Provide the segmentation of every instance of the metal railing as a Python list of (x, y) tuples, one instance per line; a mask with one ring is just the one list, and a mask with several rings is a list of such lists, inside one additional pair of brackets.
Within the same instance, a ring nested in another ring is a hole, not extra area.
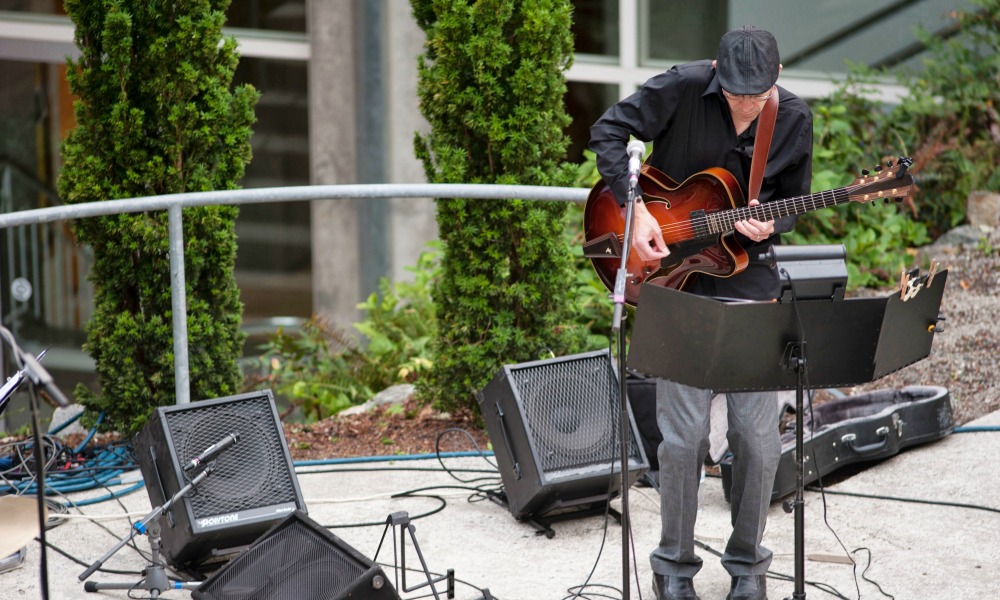
[(17, 211), (0, 215), (0, 230), (85, 218), (120, 214), (166, 210), (168, 214), (169, 250), (175, 378), (177, 404), (190, 403), (188, 371), (187, 329), (183, 241), (183, 208), (216, 205), (231, 205), (279, 202), (347, 199), (412, 198), (521, 199), (580, 202), (586, 200), (589, 190), (581, 188), (477, 184), (355, 184), (303, 186), (201, 192), (112, 200)]

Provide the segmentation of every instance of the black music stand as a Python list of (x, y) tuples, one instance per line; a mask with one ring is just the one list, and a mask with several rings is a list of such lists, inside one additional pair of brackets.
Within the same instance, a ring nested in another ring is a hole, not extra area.
[(795, 501), (795, 599), (804, 598), (803, 389), (808, 388), (846, 387), (870, 382), (929, 356), (934, 333), (939, 332), (939, 310), (948, 271), (935, 274), (912, 279), (910, 287), (886, 297), (767, 302), (725, 302), (646, 283), (641, 289), (627, 364), (630, 370), (721, 393), (796, 389), (796, 449), (797, 483)]

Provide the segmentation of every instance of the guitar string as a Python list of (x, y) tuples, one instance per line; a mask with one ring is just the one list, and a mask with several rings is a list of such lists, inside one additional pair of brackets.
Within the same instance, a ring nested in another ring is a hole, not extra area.
[[(702, 229), (710, 233), (719, 233), (732, 230), (735, 222), (749, 218), (767, 217), (767, 221), (777, 217), (798, 214), (838, 204), (849, 195), (848, 188), (838, 189), (756, 205), (713, 212), (686, 221), (660, 226), (661, 233), (670, 235), (687, 233)], [(816, 198), (822, 198), (824, 202), (816, 202)], [(801, 211), (795, 208), (796, 203), (800, 205)], [(728, 226), (728, 228), (715, 228), (718, 226)], [(676, 241), (684, 241), (683, 238)], [(625, 237), (620, 235), (621, 240)]]
[[(893, 170), (888, 170), (885, 176), (866, 183), (857, 183), (834, 190), (830, 190), (757, 205), (740, 207), (709, 213), (705, 216), (659, 227), (662, 233), (670, 235), (693, 232), (697, 225), (711, 233), (720, 233), (733, 230), (734, 223), (747, 218), (768, 217), (767, 221), (780, 216), (787, 216), (836, 205), (840, 203), (856, 189), (890, 179), (890, 175), (896, 178), (900, 176)], [(713, 221), (719, 225), (728, 225), (727, 229), (716, 229), (708, 224)], [(697, 236), (692, 236), (676, 240), (681, 242)], [(801, 210), (794, 209), (797, 203)], [(783, 208), (789, 211), (782, 215)], [(816, 203), (817, 198), (823, 203)], [(826, 204), (829, 199), (833, 204)], [(620, 239), (625, 239), (621, 234)]]

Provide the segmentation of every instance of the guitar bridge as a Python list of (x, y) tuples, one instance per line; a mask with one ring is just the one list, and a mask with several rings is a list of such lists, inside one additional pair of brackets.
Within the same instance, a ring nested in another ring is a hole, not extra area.
[(584, 257), (592, 259), (595, 258), (619, 258), (621, 255), (621, 243), (614, 232), (610, 232), (587, 242), (582, 245)]

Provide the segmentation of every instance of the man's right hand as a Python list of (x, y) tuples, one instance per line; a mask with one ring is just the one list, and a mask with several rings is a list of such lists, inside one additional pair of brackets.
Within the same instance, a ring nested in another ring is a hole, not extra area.
[(646, 207), (644, 201), (635, 203), (634, 218), (633, 247), (637, 255), (644, 261), (650, 261), (659, 260), (669, 255), (670, 251), (665, 244), (659, 223)]

